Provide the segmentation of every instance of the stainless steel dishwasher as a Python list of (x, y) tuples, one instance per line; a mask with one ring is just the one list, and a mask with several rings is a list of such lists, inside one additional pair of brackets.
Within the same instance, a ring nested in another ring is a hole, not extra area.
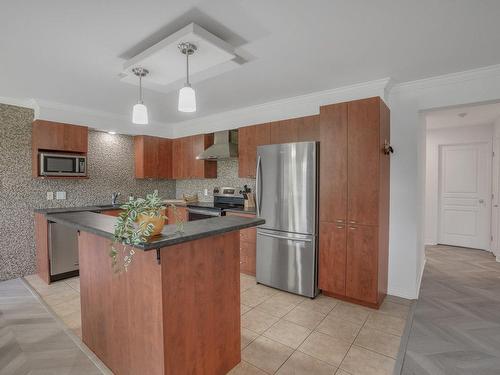
[(65, 225), (53, 222), (49, 222), (49, 247), (50, 269), (50, 277), (52, 281), (78, 275), (79, 266), (78, 251), (78, 230)]

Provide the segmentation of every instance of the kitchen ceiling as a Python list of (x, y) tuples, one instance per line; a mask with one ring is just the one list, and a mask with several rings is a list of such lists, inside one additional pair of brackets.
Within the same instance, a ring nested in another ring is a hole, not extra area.
[(177, 92), (161, 93), (146, 89), (143, 98), (150, 112), (151, 128), (161, 135), (170, 124), (229, 110), (317, 91), (388, 77), (401, 82), (500, 63), (500, 25), (498, 21), (500, 2), (493, 0), (476, 1), (462, 0), (412, 0), (348, 1), (324, 0), (256, 1), (216, 0), (212, 1), (122, 0), (71, 2), (60, 0), (47, 1), (23, 0), (3, 3), (0, 15), (0, 97), (37, 99), (124, 118), (120, 132), (140, 133), (142, 128), (131, 123), (131, 109), (137, 99), (137, 88), (119, 81), (124, 62), (192, 22), (196, 23), (234, 47), (234, 52), (246, 62), (237, 68), (195, 84), (198, 109), (197, 113), (178, 113), (177, 108)]
[(489, 104), (474, 105), (468, 106), (462, 106), (432, 111), (431, 111), (426, 114), (426, 123), (427, 129), (436, 129), (467, 126), (486, 125), (492, 124), (496, 121), (500, 119), (500, 103), (491, 103)]

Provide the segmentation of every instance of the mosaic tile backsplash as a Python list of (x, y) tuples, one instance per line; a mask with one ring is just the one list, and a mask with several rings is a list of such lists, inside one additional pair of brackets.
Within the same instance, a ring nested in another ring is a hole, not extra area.
[[(217, 179), (181, 180), (176, 181), (176, 198), (182, 198), (183, 194), (198, 194), (199, 200), (209, 202), (213, 201), (213, 191), (214, 187), (233, 187), (242, 189), (245, 184), (249, 186), (252, 190), (253, 193), (255, 189), (255, 179), (239, 178), (238, 175), (238, 159), (230, 159), (226, 160), (219, 160), (217, 163)], [(204, 195), (204, 189), (208, 189), (208, 195)]]
[[(88, 171), (90, 178), (85, 180), (47, 180), (31, 177), (31, 124), (35, 113), (30, 109), (0, 104), (0, 281), (34, 273), (36, 269), (33, 220), (33, 208), (79, 206), (110, 203), (111, 192), (122, 192), (122, 199), (130, 194), (142, 196), (157, 189), (160, 195), (166, 198), (173, 198), (175, 194), (175, 181), (163, 180), (138, 180), (134, 178), (133, 140), (131, 136), (121, 135), (112, 135), (103, 132), (89, 131)], [(68, 199), (47, 201), (45, 195), (49, 192), (65, 191)]]

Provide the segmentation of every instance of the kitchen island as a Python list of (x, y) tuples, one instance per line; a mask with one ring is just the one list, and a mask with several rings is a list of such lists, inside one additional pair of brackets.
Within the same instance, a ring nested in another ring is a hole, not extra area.
[(113, 273), (109, 254), (116, 218), (91, 212), (47, 213), (47, 220), (64, 224), (79, 230), (78, 242), (79, 250), (82, 326), (82, 341), (116, 374), (207, 374), (220, 375), (226, 373), (240, 362), (240, 319), (239, 230), (263, 224), (263, 219), (227, 216), (185, 223), (183, 233), (176, 233), (176, 225), (167, 225), (160, 236), (138, 246), (135, 252), (134, 259), (127, 272)]

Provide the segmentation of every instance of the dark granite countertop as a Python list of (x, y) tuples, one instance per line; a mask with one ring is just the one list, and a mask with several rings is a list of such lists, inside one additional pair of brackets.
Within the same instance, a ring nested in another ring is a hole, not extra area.
[[(43, 208), (34, 209), (34, 212), (39, 213), (45, 214), (59, 213), (80, 212), (91, 211), (89, 212), (96, 211), (107, 211), (120, 209), (120, 206), (124, 203), (119, 203), (113, 206), (109, 204), (97, 205), (88, 206), (72, 207)], [(166, 204), (167, 203), (175, 202), (173, 203), (177, 206), (185, 206), (184, 202), (183, 204), (179, 203), (178, 200), (166, 200)]]
[(90, 211), (101, 211), (116, 210), (120, 208), (120, 204), (113, 206), (109, 205), (97, 206), (92, 206), (70, 207), (48, 208), (35, 209), (34, 212), (39, 213), (45, 214), (45, 215), (49, 214), (60, 213), (81, 212)]
[(224, 209), (225, 212), (232, 212), (245, 214), (249, 214), (256, 215), (256, 211), (255, 207), (253, 208), (244, 209), (232, 208)]
[[(149, 241), (135, 247), (144, 250), (150, 250), (157, 249), (224, 233), (257, 226), (265, 223), (264, 219), (252, 218), (247, 218), (235, 216), (225, 216), (193, 221), (184, 223), (184, 230), (182, 234), (176, 233), (176, 224), (166, 225), (163, 230), (162, 235), (155, 237)], [(47, 220), (61, 223), (80, 230), (89, 232), (106, 238), (113, 239), (113, 235), (116, 218), (87, 211), (75, 211), (77, 212), (54, 213), (46, 213)]]

